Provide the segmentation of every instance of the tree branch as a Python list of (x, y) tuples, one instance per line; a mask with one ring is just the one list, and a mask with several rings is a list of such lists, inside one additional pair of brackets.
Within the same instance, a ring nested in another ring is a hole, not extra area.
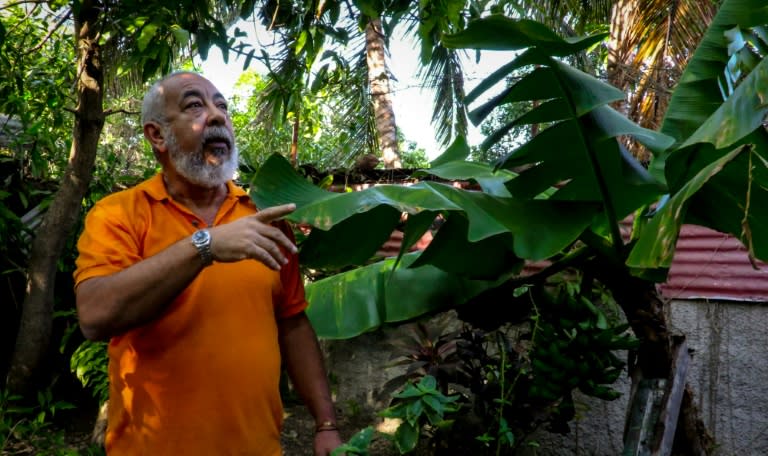
[(62, 25), (71, 15), (72, 11), (70, 8), (66, 13), (62, 15), (57, 22), (53, 27), (41, 41), (35, 46), (27, 51), (26, 54), (29, 55), (40, 50), (51, 37)]
[(118, 114), (137, 115), (141, 113), (137, 111), (130, 111), (123, 109), (109, 109), (104, 111), (104, 116), (106, 117), (114, 114)]
[(19, 1), (7, 4), (1, 7), (0, 6), (0, 10), (10, 9), (12, 7), (22, 5), (31, 4), (38, 5), (45, 4), (47, 0), (21, 0)]

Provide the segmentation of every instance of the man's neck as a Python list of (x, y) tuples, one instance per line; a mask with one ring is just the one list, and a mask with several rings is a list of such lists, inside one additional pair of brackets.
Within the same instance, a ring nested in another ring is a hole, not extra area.
[(212, 188), (203, 187), (190, 182), (183, 177), (173, 172), (163, 171), (163, 180), (167, 191), (171, 198), (183, 204), (193, 210), (199, 209), (206, 210), (204, 209), (218, 208), (228, 193), (228, 187), (226, 183), (220, 185)]

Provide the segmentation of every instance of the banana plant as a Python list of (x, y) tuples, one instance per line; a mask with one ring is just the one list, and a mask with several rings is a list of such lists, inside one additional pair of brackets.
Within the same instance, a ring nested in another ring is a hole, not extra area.
[[(538, 23), (492, 15), (471, 23), (462, 32), (442, 38), (447, 48), (520, 51), (517, 57), (487, 78), (466, 99), (471, 106), (480, 95), (515, 70), (528, 70), (527, 76), (469, 113), (475, 124), (507, 102), (536, 101), (530, 111), (488, 136), (480, 147), (489, 148), (516, 125), (538, 124), (547, 128), (492, 167), (466, 161), (469, 149), (461, 137), (425, 171), (423, 182), (407, 187), (384, 185), (353, 193), (335, 194), (316, 189), (293, 172), (282, 157), (273, 157), (261, 170), (252, 188), (252, 197), (261, 207), (294, 201), (299, 206), (291, 219), (315, 227), (301, 249), (302, 260), (310, 266), (339, 268), (365, 264), (406, 214), (403, 248), (399, 257), (333, 276), (308, 286), (309, 316), (323, 337), (346, 337), (389, 323), (473, 302), (485, 296), (504, 297), (487, 309), (516, 304), (511, 296), (519, 285), (542, 283), (549, 275), (572, 265), (586, 272), (583, 276), (603, 283), (620, 305), (640, 342), (633, 378), (668, 378), (673, 364), (673, 341), (654, 282), (665, 281), (682, 223), (700, 224), (735, 236), (745, 243), (751, 258), (768, 260), (768, 215), (760, 211), (768, 198), (768, 139), (763, 125), (768, 108), (763, 98), (768, 91), (768, 8), (763, 0), (724, 0), (700, 47), (696, 51), (675, 90), (660, 133), (641, 128), (611, 108), (609, 104), (624, 97), (620, 91), (563, 63), (561, 58), (594, 45), (605, 37), (601, 35), (565, 40)], [(616, 137), (630, 135), (654, 154), (649, 171), (623, 149)], [(422, 254), (403, 254), (438, 218), (444, 222)], [(546, 259), (550, 265), (532, 277), (519, 277), (522, 263)], [(479, 184), (483, 192), (465, 191), (431, 179), (467, 180)], [(701, 448), (713, 446), (705, 434), (686, 432), (686, 439)], [(693, 409), (684, 405), (679, 413), (686, 422), (701, 422)], [(622, 234), (622, 221), (634, 214), (631, 235)], [(696, 403), (687, 391), (687, 403)]]
[[(493, 15), (471, 23), (464, 31), (442, 38), (448, 48), (521, 51), (517, 57), (493, 74), (468, 96), (468, 104), (515, 69), (530, 69), (526, 77), (472, 111), (469, 118), (476, 123), (505, 103), (535, 100), (534, 109), (489, 136), (481, 147), (490, 147), (515, 125), (535, 123), (549, 126), (493, 167), (465, 161), (470, 149), (461, 137), (424, 172), (424, 181), (409, 187), (382, 185), (359, 192), (336, 194), (318, 189), (296, 174), (281, 156), (273, 156), (260, 171), (252, 185), (252, 197), (260, 207), (294, 201), (299, 208), (289, 219), (315, 227), (301, 248), (302, 261), (311, 267), (341, 268), (366, 264), (406, 213), (403, 252), (439, 219), (444, 222), (424, 253), (389, 260), (324, 279), (309, 286), (310, 315), (325, 337), (348, 337), (384, 324), (463, 304), (482, 291), (516, 279), (524, 260), (551, 260), (542, 276), (571, 264), (601, 268), (607, 282), (621, 273), (618, 280), (647, 285), (665, 279), (681, 224), (698, 223), (738, 236), (756, 258), (768, 259), (767, 216), (754, 210), (767, 198), (767, 144), (762, 123), (768, 107), (761, 99), (768, 86), (764, 25), (768, 23), (768, 7), (758, 0), (726, 0), (677, 88), (661, 133), (641, 128), (611, 108), (610, 103), (624, 97), (620, 91), (563, 63), (561, 58), (600, 43), (604, 35), (564, 40), (539, 23)], [(616, 137), (630, 134), (655, 155), (650, 172), (622, 148)], [(465, 191), (438, 180), (468, 180), (479, 184), (483, 192)], [(635, 213), (635, 230), (629, 239), (622, 236), (620, 221)], [(397, 294), (407, 282), (420, 292)], [(444, 293), (448, 283), (467, 293)], [(636, 303), (623, 306), (630, 312)]]

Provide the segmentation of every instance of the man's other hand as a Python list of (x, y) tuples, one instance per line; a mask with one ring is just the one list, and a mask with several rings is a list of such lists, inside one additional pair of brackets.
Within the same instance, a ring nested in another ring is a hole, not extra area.
[(284, 252), (296, 253), (296, 247), (286, 235), (278, 228), (270, 225), (296, 209), (295, 204), (285, 204), (264, 209), (253, 215), (241, 218), (233, 222), (215, 227), (210, 230), (211, 238), (211, 252), (215, 261), (224, 262), (233, 262), (248, 259), (254, 259), (261, 262), (273, 270), (278, 270), (289, 261)]
[(314, 441), (314, 456), (329, 456), (333, 450), (342, 445), (342, 442), (338, 431), (336, 430), (320, 431), (316, 433)]

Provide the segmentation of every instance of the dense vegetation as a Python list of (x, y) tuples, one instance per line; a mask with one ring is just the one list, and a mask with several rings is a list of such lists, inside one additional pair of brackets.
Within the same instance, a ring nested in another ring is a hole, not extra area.
[[(189, 67), (192, 55), (205, 56), (212, 44), (241, 57), (245, 68), (256, 58), (268, 66), (269, 74), (245, 73), (233, 115), (244, 159), (241, 175), (258, 204), (284, 203), (287, 194), (303, 194), (293, 219), (316, 227), (301, 245), (304, 263), (326, 278), (309, 286), (314, 324), (323, 337), (350, 337), (377, 327), (455, 308), (468, 325), (458, 334), (421, 325), (402, 354), (409, 371), (385, 416), (403, 418), (394, 443), (403, 452), (413, 449), (421, 435), (445, 440), (451, 421), (471, 413), (484, 424), (473, 451), (506, 452), (518, 449), (529, 432), (542, 425), (563, 433), (574, 415), (573, 390), (607, 400), (617, 397), (610, 385), (625, 371), (617, 349), (638, 352), (637, 374), (649, 379), (669, 376), (673, 341), (653, 285), (665, 278), (681, 223), (699, 223), (739, 237), (754, 258), (768, 258), (764, 215), (754, 210), (766, 197), (765, 107), (754, 94), (765, 92), (768, 12), (760, 0), (684, 1), (677, 10), (653, 16), (666, 2), (631, 0), (596, 2), (461, 1), (243, 2), (233, 0), (204, 2), (18, 1), (0, 7), (0, 296), (0, 449), (20, 453), (39, 450), (73, 454), (60, 432), (49, 432), (52, 416), (70, 416), (74, 404), (92, 414), (106, 392), (104, 345), (84, 342), (76, 326), (71, 275), (76, 254), (74, 246), (84, 211), (104, 194), (132, 185), (157, 171), (141, 139), (137, 111), (145, 81), (176, 68)], [(397, 24), (419, 38), (424, 81), (437, 88), (434, 121), (445, 152), (427, 167), (421, 150), (408, 155), (389, 104), (382, 48)], [(410, 187), (382, 186), (356, 193), (328, 194), (296, 173), (293, 166), (310, 163), (322, 168), (350, 167), (358, 156), (382, 155), (382, 165), (417, 167), (440, 179), (472, 181), (483, 190), (471, 192), (427, 181)], [(517, 50), (519, 55), (466, 95), (459, 56), (464, 50)], [(426, 251), (377, 262), (371, 257), (396, 227), (404, 230), (404, 249), (430, 230), (436, 236)], [(274, 32), (276, 49), (262, 49), (228, 26), (239, 16), (255, 18)], [(712, 442), (701, 428), (681, 427), (683, 452), (712, 451)], [(478, 124), (487, 119), (485, 141), (472, 149), (465, 141), (467, 119)], [(346, 446), (347, 454), (364, 454), (374, 432), (366, 429)], [(549, 267), (523, 279), (520, 270), (529, 260), (548, 260)], [(478, 96), (502, 80), (508, 88), (479, 106)], [(631, 239), (622, 238), (618, 224), (630, 214), (636, 218)], [(657, 37), (660, 18), (669, 34)]]

